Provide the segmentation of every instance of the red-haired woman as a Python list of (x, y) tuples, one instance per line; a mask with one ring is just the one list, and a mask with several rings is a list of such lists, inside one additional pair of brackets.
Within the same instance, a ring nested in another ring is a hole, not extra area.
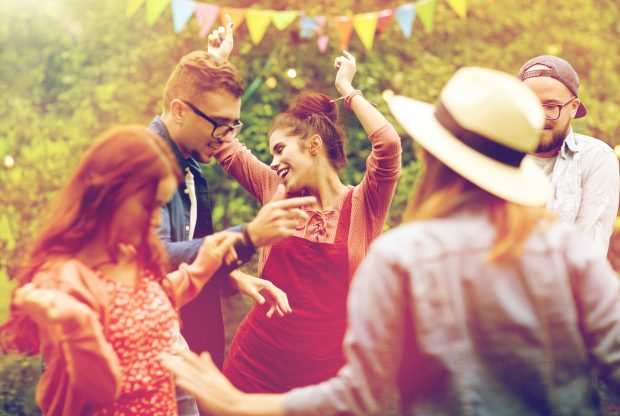
[(190, 265), (182, 264), (178, 271), (165, 275), (163, 267), (163, 250), (154, 230), (161, 217), (161, 208), (175, 192), (180, 176), (175, 160), (166, 144), (154, 133), (145, 128), (127, 126), (105, 132), (88, 150), (81, 160), (76, 172), (58, 195), (41, 232), (34, 244), (19, 280), (20, 286), (14, 294), (10, 319), (1, 328), (2, 345), (5, 350), (29, 354), (42, 353), (46, 368), (38, 384), (36, 397), (44, 415), (155, 414), (177, 414), (173, 383), (169, 373), (161, 365), (158, 355), (171, 350), (178, 319), (174, 309), (188, 302), (210, 278), (225, 256), (235, 256), (230, 248), (240, 234), (222, 233), (206, 238), (195, 262)]
[(281, 319), (267, 320), (263, 306), (255, 306), (239, 327), (224, 366), (225, 375), (242, 390), (249, 392), (282, 392), (294, 387), (318, 382), (333, 376), (345, 361), (341, 347), (346, 324), (346, 300), (350, 279), (373, 239), (381, 233), (400, 173), (401, 143), (398, 134), (381, 113), (353, 88), (352, 82), (356, 69), (355, 58), (346, 52), (336, 60), (336, 88), (345, 99), (345, 105), (355, 113), (369, 137), (372, 145), (365, 176), (358, 186), (347, 186), (341, 182), (338, 173), (346, 164), (345, 135), (338, 121), (337, 104), (324, 94), (313, 93), (300, 96), (289, 109), (275, 118), (269, 137), (269, 145), (273, 160), (270, 166), (261, 162), (236, 139), (221, 146), (214, 155), (226, 172), (233, 177), (253, 196), (262, 203), (269, 201), (279, 183), (284, 183), (290, 195), (315, 195), (316, 205), (304, 207), (310, 218), (297, 226), (297, 234), (262, 250), (259, 266), (260, 276), (271, 281), (287, 293), (293, 313)]

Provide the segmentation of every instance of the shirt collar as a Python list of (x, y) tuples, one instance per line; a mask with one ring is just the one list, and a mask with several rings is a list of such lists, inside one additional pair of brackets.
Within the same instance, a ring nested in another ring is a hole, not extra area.
[(158, 114), (152, 121), (149, 126), (149, 129), (159, 134), (168, 144), (172, 150), (182, 170), (185, 172), (188, 167), (193, 171), (194, 177), (196, 172), (200, 172), (200, 167), (197, 161), (193, 157), (185, 158), (175, 142), (171, 138), (168, 130), (160, 116)]
[(581, 151), (575, 137), (575, 135), (571, 126), (564, 141), (560, 152), (563, 157), (566, 157), (566, 152), (571, 151), (569, 152), (575, 153)]

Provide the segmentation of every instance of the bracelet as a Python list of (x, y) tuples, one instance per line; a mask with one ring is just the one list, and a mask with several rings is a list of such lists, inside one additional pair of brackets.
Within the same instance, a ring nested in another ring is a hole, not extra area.
[(249, 234), (248, 228), (246, 223), (245, 223), (243, 224), (242, 225), (242, 232), (244, 243), (248, 246), (256, 250), (256, 247), (251, 238)]
[[(364, 96), (361, 90), (354, 90), (354, 91), (345, 96), (340, 97), (329, 101), (331, 102), (335, 102), (340, 100), (344, 100), (344, 107), (349, 110), (351, 110), (351, 102), (354, 97), (358, 95), (364, 97)], [(369, 100), (367, 100), (369, 103), (376, 107), (377, 107), (377, 104)]]

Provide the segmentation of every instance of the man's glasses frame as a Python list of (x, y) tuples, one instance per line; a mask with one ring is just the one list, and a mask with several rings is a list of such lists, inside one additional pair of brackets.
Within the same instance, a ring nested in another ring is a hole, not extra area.
[(220, 139), (232, 132), (236, 135), (241, 130), (244, 125), (240, 120), (235, 120), (232, 125), (225, 123), (220, 123), (210, 117), (204, 113), (194, 105), (190, 102), (183, 100), (179, 100), (188, 106), (195, 114), (207, 121), (213, 125), (212, 137), (216, 139)]
[[(571, 97), (566, 103), (562, 104), (542, 104), (542, 106), (544, 110), (544, 118), (547, 120), (557, 120), (561, 116), (561, 112), (563, 108), (573, 101), (573, 100), (577, 98), (576, 96)], [(557, 116), (553, 117), (547, 115), (548, 111), (553, 112), (557, 111)]]

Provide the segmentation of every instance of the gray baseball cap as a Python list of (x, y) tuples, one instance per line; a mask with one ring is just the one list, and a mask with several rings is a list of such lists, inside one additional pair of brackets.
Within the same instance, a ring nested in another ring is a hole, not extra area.
[[(518, 75), (519, 79), (523, 80), (534, 77), (550, 77), (556, 79), (561, 82), (578, 98), (579, 77), (573, 67), (565, 60), (556, 56), (546, 55), (542, 55), (531, 59), (522, 66)], [(580, 118), (586, 115), (587, 111), (583, 103), (581, 102), (576, 114), (575, 118)], [(538, 64), (546, 66), (550, 68), (549, 70), (527, 70), (531, 67)]]

